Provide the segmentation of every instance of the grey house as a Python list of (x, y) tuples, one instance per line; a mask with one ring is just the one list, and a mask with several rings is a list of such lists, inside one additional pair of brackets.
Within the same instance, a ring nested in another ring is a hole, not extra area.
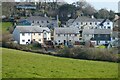
[[(25, 20), (29, 21), (31, 24), (32, 25), (36, 25), (41, 27), (45, 27), (52, 28), (57, 27), (57, 20), (53, 20), (48, 17), (36, 16), (32, 16), (25, 19)], [(22, 20), (24, 20), (23, 18)]]
[(61, 27), (56, 27), (58, 28), (54, 28), (54, 42), (57, 44), (61, 44), (68, 45), (70, 43), (74, 44), (76, 41), (79, 41), (79, 38), (80, 36), (78, 28), (73, 28), (65, 27), (67, 28)]
[(84, 28), (83, 33), (82, 35), (84, 40), (86, 41), (90, 41), (96, 45), (106, 44), (111, 43), (109, 42), (113, 39), (111, 38), (112, 30), (110, 29), (85, 29)]

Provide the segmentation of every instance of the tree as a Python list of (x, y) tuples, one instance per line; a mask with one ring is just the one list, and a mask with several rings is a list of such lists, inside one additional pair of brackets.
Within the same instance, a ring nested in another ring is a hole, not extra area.
[(106, 19), (104, 18), (109, 18), (109, 11), (106, 9), (101, 9), (97, 12), (99, 13), (99, 18)]
[(89, 3), (83, 10), (84, 15), (87, 16), (91, 16), (97, 11), (93, 8), (95, 7), (92, 7)]
[(63, 21), (67, 21), (73, 14), (74, 12), (75, 14), (76, 7), (73, 5), (69, 4), (65, 4), (61, 6), (60, 6), (58, 10), (59, 10), (59, 16), (61, 21), (62, 18)]
[(115, 17), (115, 12), (111, 10), (110, 9), (109, 15), (109, 19), (112, 21)]

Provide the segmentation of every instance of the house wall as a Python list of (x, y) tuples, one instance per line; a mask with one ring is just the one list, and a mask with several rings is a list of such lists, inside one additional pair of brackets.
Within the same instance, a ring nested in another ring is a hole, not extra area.
[(49, 26), (51, 22), (52, 21), (47, 20), (49, 21), (45, 20), (41, 21), (43, 20), (31, 20), (30, 23), (31, 21), (32, 25), (36, 25), (37, 24), (41, 26), (42, 27), (49, 27)]
[(13, 32), (13, 36), (14, 40), (18, 42), (19, 44), (20, 42), (20, 33), (15, 27), (15, 30)]
[(40, 43), (43, 43), (43, 33), (32, 33), (32, 35), (31, 40), (34, 41), (34, 40)]
[[(29, 43), (30, 45), (31, 41), (31, 33), (20, 33), (20, 44), (25, 44)], [(23, 34), (24, 34), (24, 35), (23, 36)], [(24, 41), (23, 42), (23, 40), (24, 40)], [(28, 42), (28, 40), (29, 40), (29, 41)]]
[[(81, 29), (84, 28), (90, 29), (91, 28), (96, 28), (98, 26), (100, 27), (98, 28), (103, 29), (108, 29), (109, 26), (112, 31), (113, 27), (113, 23), (111, 22), (106, 22), (102, 25), (105, 25), (103, 27), (99, 26), (99, 24), (102, 22), (73, 22), (73, 24), (69, 27), (76, 27)], [(108, 23), (109, 23), (109, 24), (108, 25)]]
[(71, 34), (71, 37), (70, 34), (60, 34), (60, 36), (57, 35), (59, 34), (54, 33), (54, 40), (57, 44), (64, 43), (64, 39), (65, 41), (69, 41), (73, 43), (76, 41), (79, 41), (79, 37), (80, 35), (78, 33), (76, 37), (75, 34)]
[(44, 31), (43, 34), (43, 38), (46, 38), (46, 40), (51, 40), (51, 33), (46, 31)]

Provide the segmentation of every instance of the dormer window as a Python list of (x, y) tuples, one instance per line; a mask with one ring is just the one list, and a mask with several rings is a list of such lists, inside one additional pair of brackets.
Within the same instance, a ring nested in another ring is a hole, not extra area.
[(109, 23), (108, 21), (107, 25), (111, 24)]

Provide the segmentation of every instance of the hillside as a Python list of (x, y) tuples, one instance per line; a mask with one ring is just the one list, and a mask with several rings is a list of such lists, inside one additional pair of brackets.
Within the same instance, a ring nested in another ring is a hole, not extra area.
[(2, 55), (3, 61), (2, 68), (3, 72), (2, 74), (3, 78), (37, 78), (113, 78), (117, 77), (118, 71), (118, 65), (117, 63), (103, 62), (94, 61), (82, 60), (71, 59), (65, 58), (61, 58), (47, 55), (31, 53), (30, 52), (26, 52), (15, 50), (10, 49), (2, 48), (3, 52)]

